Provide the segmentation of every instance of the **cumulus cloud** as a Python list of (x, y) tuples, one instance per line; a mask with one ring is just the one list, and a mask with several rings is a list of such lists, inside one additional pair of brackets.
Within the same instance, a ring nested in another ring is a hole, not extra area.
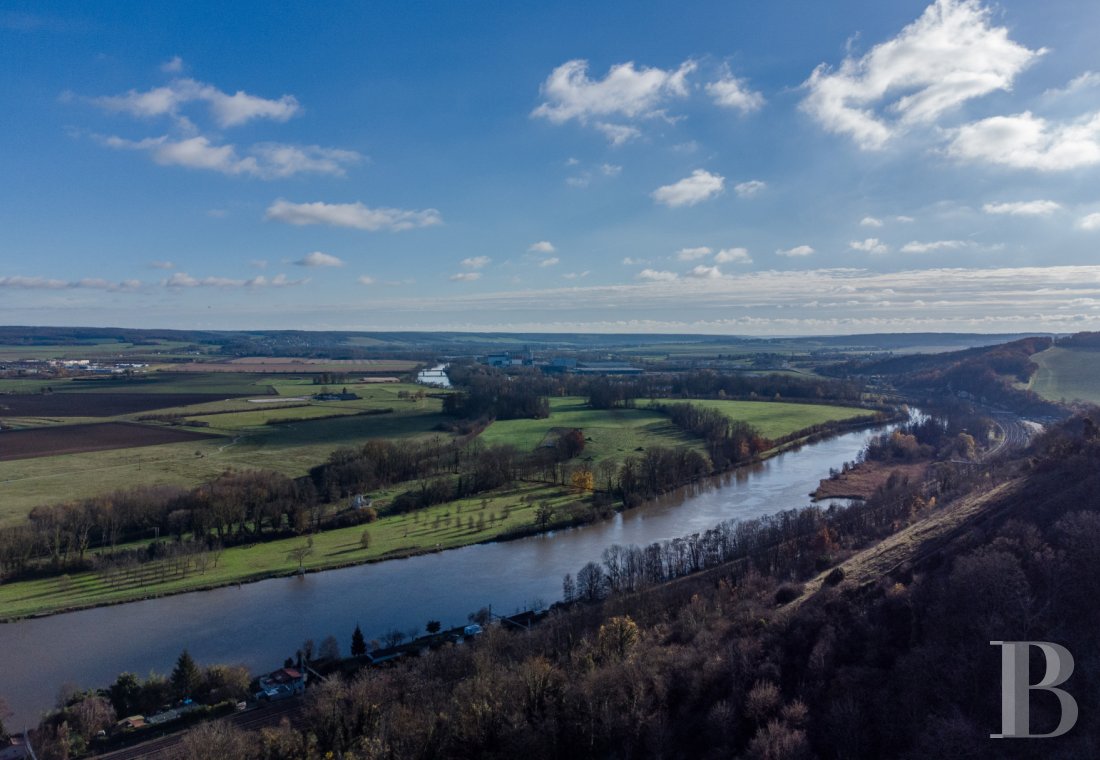
[(558, 257), (550, 257), (542, 260), (538, 263), (538, 267), (548, 267), (556, 265), (561, 261)]
[(479, 256), (475, 257), (469, 257), (460, 261), (461, 266), (472, 269), (480, 269), (485, 267), (491, 262), (491, 258), (487, 256)]
[(663, 271), (645, 268), (635, 276), (641, 280), (659, 282), (666, 282), (678, 279), (677, 273), (669, 271)]
[(955, 240), (940, 240), (938, 241), (924, 242), (912, 241), (904, 245), (900, 250), (904, 253), (923, 253), (947, 250), (958, 250), (976, 247), (975, 243), (971, 241)]
[(1048, 216), (1062, 208), (1059, 203), (1048, 200), (1034, 200), (1036, 201), (989, 203), (983, 204), (983, 211), (988, 214), (999, 215), (1040, 216)]
[(714, 260), (718, 264), (727, 263), (751, 264), (753, 260), (749, 254), (748, 250), (742, 247), (736, 247), (719, 250), (715, 255)]
[(373, 231), (385, 230), (398, 231), (442, 225), (442, 218), (437, 210), (431, 209), (417, 211), (389, 208), (370, 208), (359, 202), (354, 203), (334, 204), (321, 202), (305, 203), (294, 203), (280, 199), (274, 202), (266, 211), (265, 218), (299, 226), (319, 224)]
[(734, 77), (726, 66), (721, 78), (706, 85), (706, 90), (716, 104), (722, 107), (739, 110), (744, 114), (750, 113), (761, 108), (764, 104), (765, 100), (762, 94), (749, 88), (746, 80)]
[(1096, 213), (1090, 213), (1079, 220), (1078, 225), (1080, 228), (1089, 231), (1100, 230), (1100, 212)]
[(173, 138), (165, 135), (136, 141), (113, 136), (102, 138), (103, 144), (115, 149), (145, 151), (157, 164), (215, 171), (232, 176), (248, 176), (264, 179), (286, 178), (301, 173), (343, 176), (347, 166), (358, 162), (362, 157), (356, 152), (311, 145), (305, 146), (274, 143), (263, 143), (250, 147), (247, 155), (241, 155), (234, 144), (216, 144), (202, 135), (185, 138)]
[(603, 175), (611, 177), (619, 175), (622, 169), (622, 166), (608, 163), (604, 163), (600, 165), (600, 170)]
[(540, 90), (544, 100), (532, 113), (533, 117), (545, 118), (558, 125), (574, 119), (583, 124), (596, 120), (608, 127), (618, 126), (606, 123), (612, 117), (631, 119), (652, 117), (662, 114), (661, 106), (670, 99), (688, 95), (687, 77), (696, 67), (695, 62), (687, 61), (674, 70), (663, 70), (659, 68), (638, 67), (632, 62), (613, 65), (603, 79), (591, 79), (588, 75), (588, 61), (576, 58), (558, 66), (542, 84)]
[(878, 228), (883, 226), (883, 221), (875, 217), (865, 216), (860, 222), (861, 226)]
[(758, 180), (750, 180), (738, 184), (734, 186), (734, 190), (739, 197), (745, 198), (752, 197), (767, 187), (765, 182)]
[(952, 132), (952, 138), (947, 148), (948, 155), (964, 161), (981, 162), (1021, 169), (1030, 169), (1047, 172), (1064, 171), (1100, 164), (1100, 111), (1059, 124), (1026, 112), (1017, 115), (992, 117), (962, 126)]
[(563, 274), (562, 277), (567, 280), (584, 279), (590, 274), (590, 270), (586, 270), (581, 272), (572, 272)]
[(848, 246), (854, 250), (876, 254), (881, 254), (889, 251), (889, 247), (876, 238), (868, 238), (861, 241), (851, 241)]
[(699, 264), (685, 274), (686, 276), (698, 279), (720, 279), (724, 276), (717, 266), (710, 266)]
[(636, 258), (632, 257), (624, 257), (621, 262), (622, 264), (627, 266), (640, 265), (645, 265), (649, 263), (649, 261), (645, 259)]
[(362, 275), (357, 278), (357, 282), (363, 285), (371, 285), (375, 284), (376, 280), (372, 277), (366, 275)]
[[(181, 107), (192, 102), (204, 102), (216, 123), (222, 127), (238, 126), (255, 119), (268, 119), (283, 123), (301, 111), (297, 98), (291, 95), (284, 95), (277, 99), (269, 99), (247, 93), (242, 90), (230, 94), (208, 84), (187, 78), (179, 78), (173, 80), (167, 85), (144, 91), (131, 90), (121, 95), (93, 98), (92, 102), (105, 109), (145, 118), (161, 116), (180, 117)], [(182, 68), (182, 61), (177, 58), (167, 64), (178, 66), (165, 71), (177, 71)]]
[(695, 247), (683, 248), (677, 251), (676, 258), (682, 261), (689, 261), (707, 257), (713, 252), (711, 248), (706, 246)]
[(777, 255), (788, 257), (801, 257), (808, 256), (815, 253), (815, 249), (808, 245), (801, 245), (786, 249), (779, 249), (776, 251)]
[(177, 55), (162, 64), (160, 70), (166, 73), (178, 73), (182, 71), (184, 67), (183, 61), (181, 57)]
[(555, 246), (549, 241), (544, 240), (531, 244), (527, 249), (529, 253), (549, 254), (555, 252), (556, 250)]
[(656, 202), (672, 207), (690, 206), (710, 199), (721, 193), (724, 187), (724, 177), (701, 169), (693, 171), (692, 175), (672, 184), (660, 187), (651, 194)]
[(1044, 92), (1044, 96), (1050, 98), (1063, 98), (1069, 96), (1075, 95), (1083, 91), (1091, 89), (1100, 86), (1100, 72), (1090, 71), (1086, 71), (1073, 79), (1063, 88), (1052, 88)]
[(158, 261), (160, 260), (150, 262), (150, 267), (157, 269), (168, 270), (173, 269), (175, 265), (170, 261)]
[(478, 280), (482, 277), (481, 272), (462, 272), (451, 275), (449, 278), (450, 281), (461, 282), (470, 282)]
[(1007, 28), (991, 26), (991, 11), (976, 0), (935, 0), (916, 21), (905, 27), (896, 37), (877, 45), (861, 58), (847, 58), (835, 72), (822, 63), (803, 85), (809, 91), (801, 106), (828, 131), (849, 136), (863, 149), (880, 149), (897, 134), (915, 125), (935, 123), (941, 116), (969, 100), (1000, 90), (1010, 90), (1017, 75), (1047, 51), (1031, 50), (1009, 39)]
[(294, 262), (294, 265), (313, 268), (323, 268), (327, 267), (332, 268), (344, 266), (344, 261), (338, 257), (318, 251), (313, 251), (301, 259)]

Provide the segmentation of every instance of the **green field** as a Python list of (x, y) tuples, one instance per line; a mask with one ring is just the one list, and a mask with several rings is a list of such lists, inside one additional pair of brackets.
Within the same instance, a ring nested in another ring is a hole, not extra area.
[[(434, 397), (417, 400), (397, 398), (401, 390), (416, 394), (423, 386), (392, 384), (355, 385), (355, 392), (364, 397), (357, 401), (315, 402), (289, 409), (270, 408), (241, 399), (219, 401), (179, 409), (157, 410), (162, 413), (208, 412), (193, 417), (210, 425), (199, 430), (223, 437), (201, 441), (0, 462), (0, 525), (19, 523), (30, 509), (41, 504), (88, 497), (138, 485), (168, 485), (191, 486), (213, 479), (230, 467), (272, 469), (292, 477), (304, 475), (312, 467), (324, 461), (334, 449), (380, 438), (399, 439), (450, 435), (434, 429), (445, 419), (440, 412), (442, 402)], [(307, 380), (296, 386), (281, 384), (280, 390), (294, 386), (302, 396), (321, 390)], [(360, 416), (360, 411), (391, 408), (394, 413)], [(302, 420), (269, 426), (268, 420), (295, 417)], [(149, 413), (145, 412), (98, 420), (135, 419)], [(308, 416), (327, 416), (337, 414), (347, 416), (309, 421)], [(34, 422), (67, 423), (72, 419), (52, 418)], [(232, 413), (209, 414), (226, 410), (241, 410)]]
[(551, 417), (541, 420), (529, 419), (496, 421), (480, 437), (486, 444), (510, 444), (524, 452), (534, 451), (542, 442), (554, 439), (550, 432), (560, 429), (580, 428), (588, 439), (581, 458), (595, 463), (607, 459), (619, 461), (635, 453), (637, 449), (653, 446), (677, 447), (686, 445), (702, 449), (702, 441), (683, 432), (671, 423), (666, 416), (652, 410), (634, 409), (594, 410), (587, 407), (583, 398), (575, 397), (551, 398)]
[(1031, 379), (1029, 388), (1044, 398), (1056, 402), (1078, 400), (1100, 405), (1100, 351), (1053, 347), (1034, 355), (1030, 359), (1040, 366)]
[[(765, 437), (773, 439), (825, 422), (845, 420), (870, 414), (867, 409), (826, 405), (779, 402), (724, 400), (709, 399), (691, 399), (686, 402), (698, 406), (716, 409), (732, 419), (748, 423), (758, 428)], [(670, 404), (678, 401), (666, 399), (652, 399), (649, 403)]]
[[(303, 562), (306, 569), (321, 569), (462, 546), (491, 539), (502, 534), (532, 526), (537, 502), (546, 501), (558, 508), (574, 501), (577, 496), (565, 489), (537, 484), (525, 485), (433, 507), (410, 514), (384, 517), (373, 523), (314, 534), (311, 554)], [(121, 583), (113, 585), (94, 572), (0, 585), (0, 619), (130, 600), (293, 573), (299, 564), (287, 556), (291, 550), (307, 545), (305, 536), (227, 549), (218, 558), (217, 567), (208, 566), (204, 573), (194, 569), (185, 577), (158, 582), (150, 566), (144, 583)], [(370, 547), (363, 550), (359, 541), (365, 529), (370, 535)], [(467, 524), (471, 516), (475, 522), (473, 529)], [(478, 520), (484, 520), (484, 527), (478, 530)]]

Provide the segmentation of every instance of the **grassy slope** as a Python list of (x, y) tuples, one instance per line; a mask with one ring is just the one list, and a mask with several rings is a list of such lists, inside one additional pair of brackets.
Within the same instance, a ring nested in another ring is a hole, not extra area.
[(1053, 347), (1032, 356), (1032, 360), (1039, 364), (1039, 369), (1032, 378), (1029, 388), (1045, 398), (1054, 402), (1080, 400), (1100, 405), (1100, 351)]
[[(823, 422), (838, 421), (869, 414), (868, 410), (859, 408), (812, 404), (700, 399), (689, 401), (694, 405), (717, 409), (733, 419), (751, 424), (759, 428), (765, 437), (776, 438)], [(654, 403), (676, 403), (668, 400), (654, 400)]]

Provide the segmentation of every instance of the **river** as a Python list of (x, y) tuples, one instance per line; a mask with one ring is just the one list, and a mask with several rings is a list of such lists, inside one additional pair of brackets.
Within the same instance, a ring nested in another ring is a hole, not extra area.
[(703, 531), (726, 519), (755, 517), (809, 504), (809, 494), (830, 469), (855, 458), (873, 431), (844, 433), (712, 480), (707, 486), (622, 513), (597, 523), (514, 541), (479, 545), (421, 556), (33, 619), (0, 625), (0, 651), (5, 655), (0, 677), (0, 692), (15, 713), (5, 724), (13, 728), (36, 724), (39, 714), (52, 706), (63, 683), (86, 688), (110, 685), (122, 670), (145, 676), (152, 670), (167, 674), (185, 646), (199, 663), (241, 663), (254, 672), (275, 669), (309, 637), (318, 643), (332, 633), (346, 655), (353, 629), (360, 623), (369, 640), (395, 627), (403, 632), (436, 618), (446, 626), (466, 623), (467, 614), (489, 604), (501, 615), (560, 599), (562, 575), (575, 572), (588, 561), (599, 561), (603, 549), (610, 544), (644, 544)]

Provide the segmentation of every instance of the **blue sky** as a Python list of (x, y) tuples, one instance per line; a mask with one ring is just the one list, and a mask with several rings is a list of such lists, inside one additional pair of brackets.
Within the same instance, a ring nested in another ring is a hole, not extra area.
[(512, 330), (785, 334), (939, 330), (1003, 332), (1100, 329), (1100, 47), (1100, 4), (1082, 0), (1055, 2), (867, 2), (518, 3), (426, 2), (292, 4), (224, 3), (4, 3), (0, 15), (0, 323), (222, 328)]

